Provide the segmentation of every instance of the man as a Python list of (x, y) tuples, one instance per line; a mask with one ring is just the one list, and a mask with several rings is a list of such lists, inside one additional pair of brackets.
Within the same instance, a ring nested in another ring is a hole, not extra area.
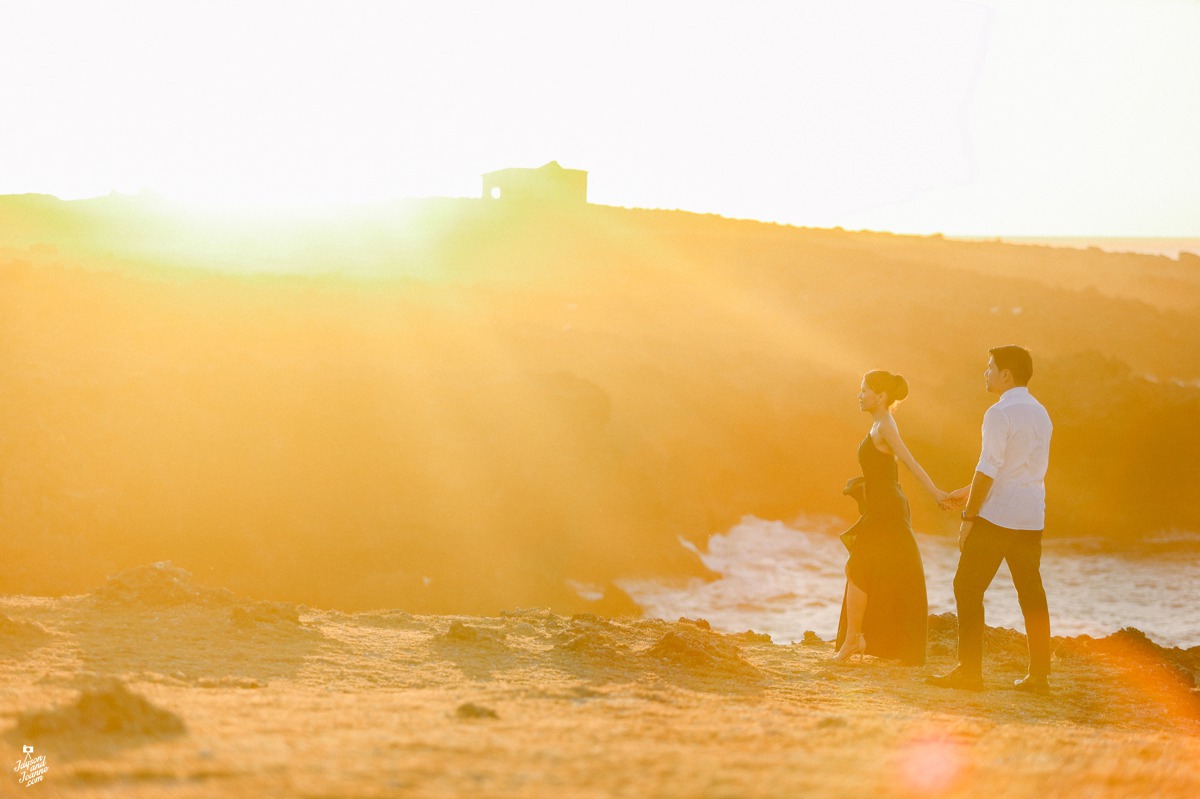
[(986, 390), (1001, 397), (985, 414), (982, 430), (982, 449), (972, 483), (951, 494), (957, 508), (965, 500), (959, 532), (960, 559), (954, 582), (959, 627), (958, 666), (947, 674), (929, 676), (927, 682), (942, 687), (982, 691), (982, 652), (984, 624), (984, 595), (1002, 561), (1008, 562), (1024, 618), (1029, 652), (1028, 676), (1014, 682), (1015, 690), (1039, 694), (1049, 694), (1050, 654), (1050, 628), (1047, 602), (1040, 574), (1041, 540), (1044, 527), (1045, 495), (1044, 477), (1047, 469), (1052, 425), (1047, 411), (1026, 389), (1033, 372), (1031, 353), (1020, 346), (1005, 346), (992, 349), (985, 374)]

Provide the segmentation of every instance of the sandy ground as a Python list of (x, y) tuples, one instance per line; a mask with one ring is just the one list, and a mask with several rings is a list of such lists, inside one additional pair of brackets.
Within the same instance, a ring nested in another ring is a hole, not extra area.
[[(802, 644), (776, 645), (763, 635), (713, 633), (705, 622), (558, 616), (544, 610), (514, 610), (495, 617), (416, 616), (393, 610), (348, 614), (252, 600), (198, 585), (183, 571), (159, 564), (116, 575), (90, 595), (62, 598), (0, 597), (0, 750), (7, 755), (0, 796), (91, 797), (782, 797), (863, 796), (1115, 797), (1200, 795), (1200, 698), (1193, 678), (1200, 650), (1163, 650), (1129, 630), (1105, 639), (1056, 639), (1055, 694), (1038, 698), (1003, 689), (1024, 667), (1024, 637), (1008, 630), (988, 630), (988, 691), (978, 694), (927, 687), (921, 677), (952, 665), (954, 619), (931, 618), (931, 664), (917, 669), (869, 659), (845, 666), (830, 665), (831, 645), (812, 636)], [(26, 744), (46, 760), (42, 782), (24, 787), (15, 768)]]

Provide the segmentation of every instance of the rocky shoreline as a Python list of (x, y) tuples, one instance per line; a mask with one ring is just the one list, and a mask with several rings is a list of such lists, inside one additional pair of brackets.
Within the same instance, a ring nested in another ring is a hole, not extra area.
[[(1024, 668), (1024, 635), (989, 627), (985, 642), (988, 691), (978, 694), (927, 687), (922, 676), (953, 663), (954, 615), (930, 617), (930, 663), (922, 669), (871, 659), (844, 667), (829, 662), (832, 644), (813, 633), (797, 644), (779, 645), (760, 633), (719, 634), (701, 619), (663, 620), (521, 609), (490, 616), (416, 615), (397, 610), (346, 613), (254, 600), (199, 585), (183, 570), (163, 562), (119, 573), (88, 595), (59, 598), (0, 596), (0, 738), (12, 753), (29, 744), (47, 758), (43, 786), (63, 796), (607, 796), (844, 796), (849, 767), (882, 795), (977, 796), (981, 779), (1009, 779), (997, 796), (1024, 796), (1048, 783), (1060, 789), (1047, 795), (1195, 795), (1200, 757), (1200, 649), (1163, 648), (1132, 628), (1104, 637), (1055, 638), (1054, 694), (1040, 699), (1001, 689)], [(924, 759), (940, 769), (913, 768)], [(1028, 773), (1008, 774), (1015, 762)]]

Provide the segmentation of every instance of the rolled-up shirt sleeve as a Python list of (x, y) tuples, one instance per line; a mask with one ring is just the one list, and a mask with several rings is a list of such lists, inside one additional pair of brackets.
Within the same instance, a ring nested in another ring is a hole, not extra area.
[(980, 458), (975, 470), (994, 479), (999, 472), (1004, 462), (1005, 452), (1009, 437), (1009, 421), (1006, 414), (999, 408), (994, 406), (985, 413), (982, 429), (982, 445)]

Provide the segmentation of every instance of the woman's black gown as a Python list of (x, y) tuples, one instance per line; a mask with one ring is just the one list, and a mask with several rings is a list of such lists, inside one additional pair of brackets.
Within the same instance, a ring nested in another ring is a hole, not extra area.
[[(922, 561), (912, 530), (909, 504), (899, 484), (896, 458), (875, 448), (869, 433), (857, 450), (865, 485), (865, 495), (860, 502), (861, 517), (843, 537), (850, 549), (847, 571), (849, 578), (869, 596), (862, 629), (867, 644), (866, 655), (898, 659), (908, 664), (920, 665), (925, 663), (928, 606)], [(846, 635), (847, 609), (844, 595), (836, 644), (840, 649)]]

